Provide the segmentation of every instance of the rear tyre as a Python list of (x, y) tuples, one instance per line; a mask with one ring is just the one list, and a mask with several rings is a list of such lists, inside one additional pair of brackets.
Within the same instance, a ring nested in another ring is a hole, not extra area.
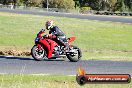
[(37, 45), (34, 45), (31, 50), (31, 54), (33, 58), (37, 61), (41, 61), (45, 59), (47, 59), (47, 54), (44, 48), (42, 47), (41, 46), (39, 50)]
[(77, 46), (73, 46), (72, 48), (73, 49), (69, 51), (71, 52), (66, 53), (67, 58), (72, 62), (76, 62), (80, 60), (82, 56), (82, 52), (81, 51)]

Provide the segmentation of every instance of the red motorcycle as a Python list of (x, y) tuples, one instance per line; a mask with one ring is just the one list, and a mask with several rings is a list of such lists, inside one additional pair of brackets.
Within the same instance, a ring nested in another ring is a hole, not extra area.
[[(82, 56), (81, 50), (77, 47), (71, 44), (71, 42), (75, 40), (77, 38), (75, 37), (71, 37), (67, 39), (69, 45), (69, 49), (68, 51), (64, 50), (64, 46), (62, 46), (58, 44), (53, 40), (52, 39), (52, 38), (56, 37), (50, 34), (49, 34), (47, 38), (47, 35), (42, 36), (42, 33), (39, 33), (36, 38), (35, 41), (35, 45), (32, 47), (31, 52), (33, 58), (38, 61), (41, 61), (45, 59), (51, 59), (60, 58), (62, 56), (66, 56), (70, 61), (75, 62), (79, 61)], [(55, 53), (59, 53), (59, 56), (58, 54), (56, 58)]]

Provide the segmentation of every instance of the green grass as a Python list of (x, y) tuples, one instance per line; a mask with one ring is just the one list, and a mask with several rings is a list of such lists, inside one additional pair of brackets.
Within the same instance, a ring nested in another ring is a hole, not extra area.
[[(13, 49), (22, 50), (26, 50), (30, 51), (31, 48), (34, 44), (34, 39), (36, 35), (41, 29), (42, 28), (44, 28), (45, 21), (49, 20), (50, 19), (54, 20), (56, 25), (57, 25), (65, 32), (68, 37), (72, 36), (76, 36), (77, 38), (77, 40), (72, 44), (74, 44), (81, 48), (83, 52), (83, 59), (99, 59), (118, 60), (132, 60), (132, 26), (131, 24), (115, 23), (110, 22), (94, 21), (87, 20), (81, 19), (72, 18), (60, 17), (46, 16), (26, 15), (14, 14), (8, 13), (4, 13), (0, 12), (0, 49), (4, 50)], [(104, 58), (106, 57), (111, 57), (109, 58)]]
[(38, 76), (34, 75), (21, 75), (23, 74), (17, 75), (13, 75), (9, 74), (11, 75), (7, 74), (9, 75), (0, 75), (0, 88), (130, 88), (132, 87), (132, 83), (126, 84), (86, 84), (82, 86), (81, 86), (77, 84), (75, 76), (44, 76), (36, 75)]

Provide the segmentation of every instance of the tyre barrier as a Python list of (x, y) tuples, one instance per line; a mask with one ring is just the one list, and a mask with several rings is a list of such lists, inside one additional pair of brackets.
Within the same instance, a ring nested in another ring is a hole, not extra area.
[(93, 14), (100, 15), (111, 15), (124, 16), (132, 16), (132, 12), (114, 12), (102, 11), (98, 11)]

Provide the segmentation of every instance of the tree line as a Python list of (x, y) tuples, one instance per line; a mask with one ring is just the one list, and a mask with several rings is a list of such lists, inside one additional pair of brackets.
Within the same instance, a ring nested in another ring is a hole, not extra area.
[(112, 12), (119, 11), (132, 11), (132, 0), (5, 0), (0, 0), (0, 3), (6, 5), (10, 4), (11, 3), (15, 6), (22, 6), (20, 5), (30, 7), (32, 6), (46, 8), (47, 6), (47, 1), (48, 1), (48, 7), (51, 8), (62, 8), (68, 10), (68, 9), (72, 9), (81, 8), (79, 9), (86, 7), (84, 8), (89, 8), (89, 10), (104, 11), (114, 11)]

